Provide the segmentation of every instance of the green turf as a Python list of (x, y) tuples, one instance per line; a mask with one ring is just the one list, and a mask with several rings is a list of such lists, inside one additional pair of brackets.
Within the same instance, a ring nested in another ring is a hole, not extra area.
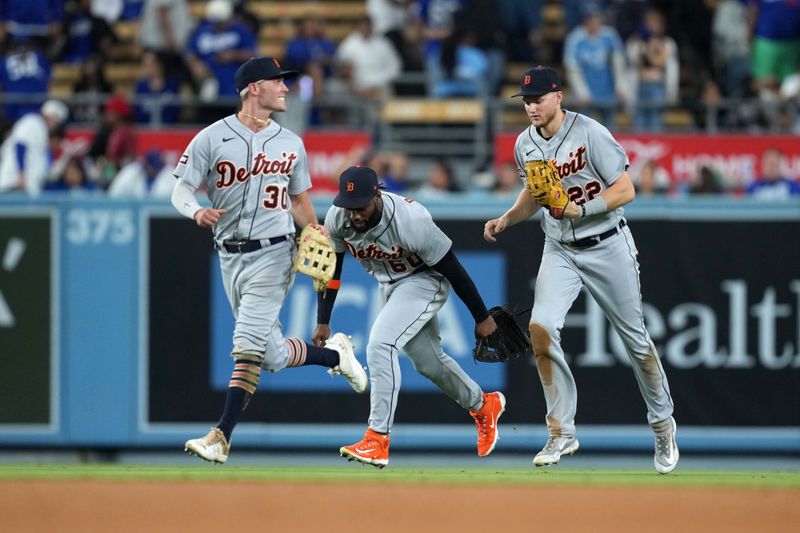
[(561, 468), (544, 470), (475, 468), (476, 469), (400, 467), (377, 470), (371, 467), (353, 464), (346, 468), (287, 467), (239, 467), (208, 465), (177, 467), (170, 466), (118, 465), (28, 465), (0, 466), (0, 481), (23, 479), (73, 479), (206, 481), (217, 480), (260, 482), (280, 481), (287, 482), (357, 483), (419, 483), (472, 485), (477, 484), (619, 486), (632, 486), (719, 487), (800, 488), (800, 472), (719, 471), (679, 470), (663, 477), (650, 470), (608, 469), (579, 469)]

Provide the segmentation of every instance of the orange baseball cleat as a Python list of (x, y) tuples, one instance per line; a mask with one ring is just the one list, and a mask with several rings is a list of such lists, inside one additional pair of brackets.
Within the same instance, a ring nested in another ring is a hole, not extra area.
[(488, 456), (494, 449), (499, 437), (499, 431), (497, 426), (497, 422), (504, 411), (506, 402), (504, 395), (501, 392), (483, 393), (483, 405), (479, 411), (469, 411), (475, 421), (477, 428), (478, 436), (477, 445), (478, 455), (482, 457)]
[(380, 469), (384, 467), (388, 464), (388, 454), (390, 438), (389, 434), (381, 434), (376, 432), (369, 427), (362, 440), (352, 445), (341, 447), (340, 452), (341, 456), (347, 458), (349, 462), (354, 460), (362, 463), (372, 465)]

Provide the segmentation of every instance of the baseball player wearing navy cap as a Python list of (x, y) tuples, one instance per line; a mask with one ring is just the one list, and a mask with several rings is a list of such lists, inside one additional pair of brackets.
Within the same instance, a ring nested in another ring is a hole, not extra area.
[(257, 58), (252, 58), (244, 63), (236, 72), (235, 77), (235, 84), (240, 96), (244, 97), (251, 83), (257, 83), (264, 80), (275, 80), (280, 79), (287, 80), (295, 78), (299, 75), (299, 71), (287, 70), (283, 70), (279, 63), (275, 58), (269, 57), (261, 57)]
[(512, 95), (512, 97), (523, 96), (541, 96), (553, 92), (557, 92), (562, 90), (560, 78), (556, 72), (552, 68), (539, 66), (525, 71), (521, 78), (521, 87), (520, 91)]
[[(521, 179), (527, 183), (526, 163), (549, 160), (554, 163), (569, 201), (562, 211), (545, 210), (540, 218), (546, 241), (536, 282), (534, 302), (529, 325), (533, 350), (547, 405), (546, 421), (549, 437), (544, 447), (533, 459), (534, 466), (557, 464), (561, 456), (575, 453), (579, 446), (575, 426), (577, 399), (576, 385), (560, 344), (560, 335), (568, 310), (584, 287), (600, 306), (622, 340), (631, 362), (648, 413), (647, 417), (655, 436), (654, 465), (659, 474), (671, 472), (677, 465), (679, 454), (675, 438), (676, 431), (671, 394), (660, 358), (644, 324), (636, 246), (622, 208), (635, 198), (634, 188), (628, 173), (629, 161), (624, 150), (605, 127), (587, 116), (562, 109), (561, 81), (554, 69), (539, 66), (522, 73), (519, 92), (531, 124), (516, 140), (514, 155)], [(514, 205), (500, 217), (486, 221), (483, 238), (491, 242), (506, 228), (530, 218), (541, 207), (527, 189), (521, 191)]]
[(388, 464), (390, 435), (400, 386), (399, 350), (405, 351), (419, 373), (426, 377), (471, 414), (478, 429), (477, 449), (480, 456), (490, 455), (499, 437), (497, 422), (505, 407), (505, 399), (501, 392), (485, 393), (441, 347), (437, 314), (448, 298), (451, 286), (466, 305), (476, 322), (476, 336), (487, 337), (495, 331), (496, 326), (474, 284), (453, 253), (451, 241), (434, 222), (429, 212), (418, 202), (382, 190), (375, 171), (368, 167), (350, 167), (341, 174), (338, 193), (324, 220), (338, 259), (332, 280), (325, 294), (319, 295), (317, 324), (311, 339), (322, 344), (330, 334), (329, 323), (340, 282), (345, 250), (349, 251), (367, 272), (377, 279), (384, 304), (372, 326), (367, 349), (367, 361), (370, 373), (370, 411), (368, 428), (361, 442), (340, 448), (341, 456), (381, 468)]
[[(232, 354), (234, 365), (221, 420), (206, 436), (186, 441), (186, 451), (208, 461), (223, 463), (227, 460), (233, 429), (256, 390), (262, 368), (274, 372), (286, 368), (312, 364), (329, 367), (332, 374), (342, 374), (357, 392), (364, 392), (368, 385), (365, 371), (355, 358), (352, 344), (348, 336), (338, 333), (327, 340), (325, 347), (313, 345), (296, 338), (283, 338), (278, 317), (283, 302), (293, 282), (293, 260), (296, 250), (294, 238), (295, 228), (317, 223), (317, 217), (307, 192), (311, 185), (304, 145), (298, 136), (270, 119), (272, 113), (286, 110), (285, 96), (289, 91), (283, 80), (298, 75), (293, 71), (284, 71), (273, 57), (248, 59), (235, 73), (235, 82), (242, 99), (241, 110), (210, 125), (195, 136), (180, 159), (174, 173), (177, 179), (171, 202), (180, 213), (194, 220), (200, 227), (212, 229), (215, 247), (218, 251), (224, 287), (235, 317)], [(200, 207), (194, 192), (204, 184), (207, 189), (211, 208)]]

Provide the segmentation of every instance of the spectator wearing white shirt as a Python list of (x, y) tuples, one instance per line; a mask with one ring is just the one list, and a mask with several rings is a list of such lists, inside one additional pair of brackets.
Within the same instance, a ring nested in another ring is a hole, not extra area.
[(389, 94), (391, 90), (391, 83), (401, 74), (401, 59), (389, 40), (384, 37), (373, 32), (372, 23), (370, 17), (363, 17), (359, 23), (358, 28), (341, 42), (336, 52), (335, 57), (340, 73), (348, 79), (350, 92), (358, 97), (373, 99), (379, 99)]
[(66, 104), (56, 100), (48, 100), (42, 106), (39, 112), (26, 114), (15, 123), (6, 139), (0, 147), (0, 192), (24, 191), (33, 196), (38, 195), (41, 191), (47, 178), (52, 160), (49, 135), (65, 122), (70, 114)]
[(409, 11), (413, 0), (366, 0), (366, 11), (373, 24), (375, 33), (386, 37), (393, 45), (398, 53), (402, 56), (403, 36), (403, 32), (409, 18)]
[(195, 25), (195, 21), (191, 14), (188, 0), (145, 0), (142, 9), (138, 34), (138, 43), (143, 49), (156, 52), (165, 68), (166, 73), (180, 82), (194, 83), (184, 57), (186, 46), (191, 33)]
[(172, 194), (176, 180), (172, 173), (172, 168), (165, 164), (162, 154), (158, 150), (152, 149), (146, 154), (142, 160), (136, 160), (124, 165), (108, 188), (108, 197), (127, 198), (170, 198)]

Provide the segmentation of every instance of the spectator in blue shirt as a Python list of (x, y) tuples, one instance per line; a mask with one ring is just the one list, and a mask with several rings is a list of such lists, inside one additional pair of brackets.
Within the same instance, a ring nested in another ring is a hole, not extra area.
[[(4, 94), (3, 101), (3, 112), (6, 120), (13, 121), (28, 113), (37, 112), (42, 104), (46, 97), (51, 76), (51, 65), (41, 50), (37, 48), (29, 41), (22, 41), (14, 44), (11, 50), (0, 58), (0, 93)], [(14, 95), (14, 99), (8, 98), (9, 93)]]
[(144, 6), (145, 0), (123, 0), (123, 5), (119, 20), (124, 21), (137, 21), (141, 15)]
[(506, 53), (510, 61), (521, 62), (531, 62), (537, 57), (538, 49), (542, 42), (540, 27), (541, 23), (541, 8), (542, 0), (501, 0), (496, 8), (500, 11), (502, 28), (506, 39)]
[(142, 57), (142, 76), (138, 81), (135, 88), (135, 103), (134, 110), (136, 123), (148, 123), (153, 125), (177, 123), (180, 107), (175, 103), (179, 93), (179, 87), (176, 79), (167, 77), (157, 54), (153, 52), (143, 52)]
[(580, 25), (584, 20), (585, 14), (587, 9), (600, 11), (605, 9), (609, 3), (609, 0), (591, 0), (587, 2), (587, 0), (562, 0), (562, 7), (564, 15), (564, 21), (567, 27), (567, 31), (570, 32)]
[(438, 56), (442, 41), (451, 34), (455, 25), (454, 17), (462, 5), (462, 0), (418, 0), (412, 8), (412, 16), (422, 21), (424, 28), (425, 43), (424, 54), (427, 61), (435, 60)]
[(81, 63), (95, 53), (106, 55), (116, 38), (115, 34), (107, 21), (92, 14), (91, 9), (92, 0), (72, 0), (65, 5), (63, 24), (64, 30), (60, 36), (55, 42), (50, 52), (55, 61), (69, 63)]
[(256, 53), (256, 38), (248, 28), (233, 18), (233, 5), (227, 0), (211, 0), (206, 7), (206, 18), (190, 37), (188, 47), (190, 67), (196, 79), (214, 78), (219, 85), (218, 96), (239, 97), (235, 84), (235, 73), (239, 66)]
[(316, 82), (318, 77), (329, 78), (332, 74), (332, 60), (336, 50), (336, 44), (324, 35), (321, 25), (316, 18), (309, 16), (296, 21), (296, 35), (287, 43), (283, 62), (284, 68), (312, 75)]
[(4, 26), (6, 32), (11, 40), (32, 40), (41, 47), (45, 48), (57, 38), (61, 30), (61, 21), (63, 17), (64, 0), (0, 0), (0, 26)]
[(487, 97), (488, 90), (489, 59), (483, 51), (475, 46), (475, 35), (470, 32), (464, 32), (457, 26), (451, 35), (443, 41), (438, 61), (429, 61), (430, 70), (429, 74), (432, 81), (432, 96), (436, 98), (463, 97)]
[(761, 164), (761, 176), (747, 187), (746, 192), (748, 195), (761, 200), (784, 200), (792, 197), (796, 197), (800, 196), (800, 186), (797, 182), (790, 179), (783, 175), (781, 165), (783, 158), (783, 154), (778, 148), (767, 148), (762, 155)]
[[(294, 96), (306, 100), (302, 105), (310, 105), (309, 124), (319, 125), (322, 121), (321, 109), (312, 101), (323, 96), (326, 91), (326, 84), (333, 74), (333, 59), (337, 46), (335, 42), (325, 36), (323, 26), (316, 18), (309, 16), (296, 20), (296, 34), (287, 44), (283, 64), (286, 70), (295, 70), (301, 73), (297, 79), (288, 81), (288, 85), (297, 84), (300, 90), (294, 91)], [(304, 87), (310, 87), (310, 91), (303, 90)]]
[(599, 113), (605, 126), (613, 129), (615, 125), (614, 115), (618, 106), (625, 98), (625, 51), (619, 34), (611, 27), (603, 25), (602, 14), (597, 6), (586, 3), (584, 23), (567, 35), (564, 52), (564, 64), (570, 89), (570, 102), (581, 108), (588, 108)]

